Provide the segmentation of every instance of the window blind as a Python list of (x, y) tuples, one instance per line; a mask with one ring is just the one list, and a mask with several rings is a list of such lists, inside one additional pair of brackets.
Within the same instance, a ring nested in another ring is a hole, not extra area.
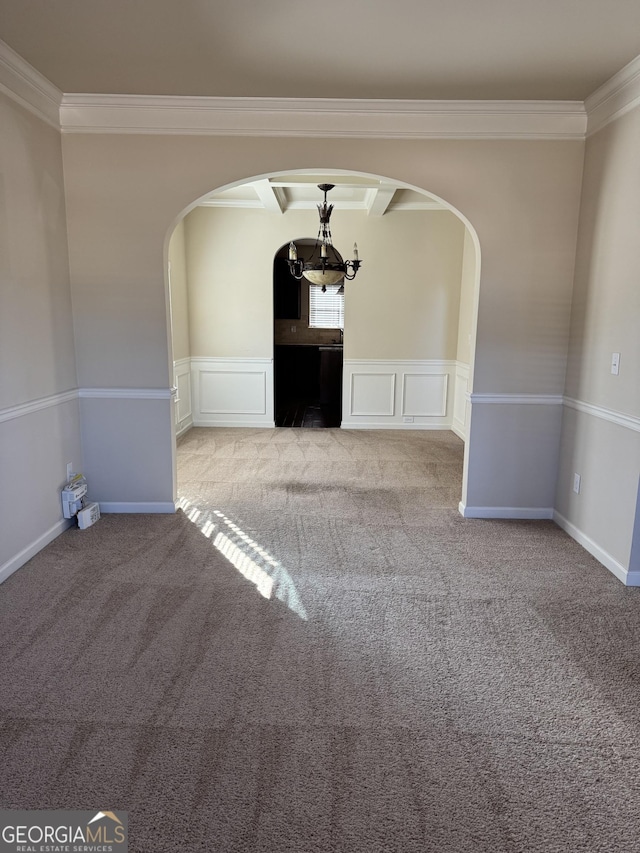
[(321, 286), (309, 285), (309, 328), (329, 328), (333, 329), (344, 328), (344, 292), (338, 293), (341, 284), (327, 285), (324, 294)]

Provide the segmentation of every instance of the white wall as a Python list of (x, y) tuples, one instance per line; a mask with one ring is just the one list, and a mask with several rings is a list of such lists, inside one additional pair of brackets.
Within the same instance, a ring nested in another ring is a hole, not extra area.
[[(640, 288), (637, 275), (640, 268), (640, 242), (637, 235), (640, 218), (640, 170), (637, 163), (640, 144), (640, 108), (635, 108), (597, 132), (587, 140), (570, 339), (557, 500), (557, 519), (625, 581), (640, 584), (640, 552), (631, 557), (632, 542), (638, 522), (636, 506), (640, 474)], [(620, 375), (610, 374), (612, 352), (620, 352)], [(573, 473), (581, 474), (580, 494), (573, 492)]]
[[(356, 279), (345, 284), (345, 298), (343, 426), (402, 427), (408, 415), (414, 427), (446, 428), (451, 425), (465, 225), (450, 211), (389, 212), (382, 217), (368, 217), (364, 211), (341, 210), (338, 205), (333, 218), (334, 240), (340, 249), (357, 241), (364, 263)], [(192, 350), (194, 422), (200, 425), (272, 425), (273, 370), (260, 353), (273, 351), (273, 257), (282, 245), (303, 237), (314, 237), (318, 227), (317, 212), (292, 210), (281, 214), (257, 210), (198, 207), (186, 217), (185, 226)], [(308, 340), (309, 333), (299, 321), (286, 338), (291, 342)], [(329, 341), (336, 333), (325, 334)]]
[(461, 438), (466, 438), (469, 425), (470, 406), (468, 400), (468, 394), (471, 388), (471, 372), (475, 347), (475, 325), (477, 309), (477, 279), (479, 272), (479, 260), (470, 230), (465, 229), (463, 247), (457, 345), (452, 422), (452, 428)]
[[(363, 212), (336, 209), (333, 213), (334, 241), (347, 257), (347, 249), (357, 240), (363, 265), (356, 279), (345, 284), (345, 358), (456, 359), (464, 224), (449, 211), (391, 212), (382, 217), (369, 217)], [(318, 226), (317, 211), (290, 211), (280, 214), (257, 210), (198, 207), (185, 220), (192, 355), (198, 357), (263, 357), (273, 349), (273, 257), (279, 248), (294, 238), (315, 237)]]
[(185, 224), (183, 219), (177, 226), (171, 237), (168, 253), (171, 309), (171, 326), (173, 353), (174, 362), (190, 357), (191, 353), (190, 340), (187, 265), (185, 246)]
[(67, 525), (62, 519), (60, 491), (65, 482), (67, 462), (73, 462), (76, 470), (81, 470), (82, 462), (68, 262), (64, 190), (60, 133), (0, 93), (0, 504), (0, 580), (7, 576)]
[(192, 390), (191, 383), (191, 356), (187, 264), (185, 244), (185, 222), (181, 219), (171, 237), (168, 250), (170, 311), (173, 362), (173, 383), (176, 394), (174, 404), (174, 418), (177, 437), (187, 431), (193, 424)]

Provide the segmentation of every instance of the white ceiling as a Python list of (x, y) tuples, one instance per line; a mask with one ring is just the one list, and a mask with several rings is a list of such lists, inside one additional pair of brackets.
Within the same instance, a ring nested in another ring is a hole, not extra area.
[(582, 100), (640, 53), (640, 0), (415, 0), (268, 0), (0, 0), (0, 37), (63, 92), (246, 97), (404, 99), (525, 99)]

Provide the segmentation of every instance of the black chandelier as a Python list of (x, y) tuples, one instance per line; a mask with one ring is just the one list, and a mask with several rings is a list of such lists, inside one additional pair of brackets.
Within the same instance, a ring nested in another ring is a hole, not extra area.
[(337, 284), (345, 279), (350, 280), (354, 279), (361, 264), (358, 255), (357, 244), (354, 243), (353, 260), (343, 261), (333, 246), (330, 225), (330, 221), (333, 205), (327, 205), (327, 193), (336, 186), (332, 184), (321, 184), (317, 186), (324, 194), (324, 203), (318, 206), (320, 224), (315, 244), (308, 259), (298, 256), (297, 248), (294, 242), (290, 242), (288, 261), (290, 272), (298, 280), (304, 277), (313, 284), (322, 286), (324, 291), (327, 285)]

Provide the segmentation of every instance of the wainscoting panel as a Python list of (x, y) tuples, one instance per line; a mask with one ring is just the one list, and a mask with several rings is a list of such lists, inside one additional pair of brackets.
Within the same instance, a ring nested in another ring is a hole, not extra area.
[(193, 424), (197, 426), (247, 426), (274, 427), (273, 398), (273, 359), (239, 358), (228, 359), (216, 358), (191, 358), (191, 386), (193, 393)]
[(469, 365), (457, 361), (455, 371), (455, 377), (453, 407), (453, 416), (452, 429), (461, 439), (466, 440), (469, 411), (468, 389), (469, 381)]
[(343, 428), (396, 429), (451, 429), (453, 409), (450, 390), (455, 380), (455, 362), (436, 360), (413, 361), (405, 360), (345, 360), (343, 374)]
[(368, 372), (352, 372), (351, 377), (350, 402), (348, 410), (351, 416), (393, 417), (394, 413), (395, 399), (395, 373), (389, 372), (372, 373)]
[(191, 377), (191, 361), (188, 357), (174, 362), (174, 385), (177, 390), (177, 394), (175, 400), (175, 412), (176, 434), (178, 436), (185, 432), (193, 425), (192, 406)]
[(434, 374), (403, 373), (402, 380), (403, 385), (402, 392), (402, 416), (431, 417), (446, 417), (448, 374)]

